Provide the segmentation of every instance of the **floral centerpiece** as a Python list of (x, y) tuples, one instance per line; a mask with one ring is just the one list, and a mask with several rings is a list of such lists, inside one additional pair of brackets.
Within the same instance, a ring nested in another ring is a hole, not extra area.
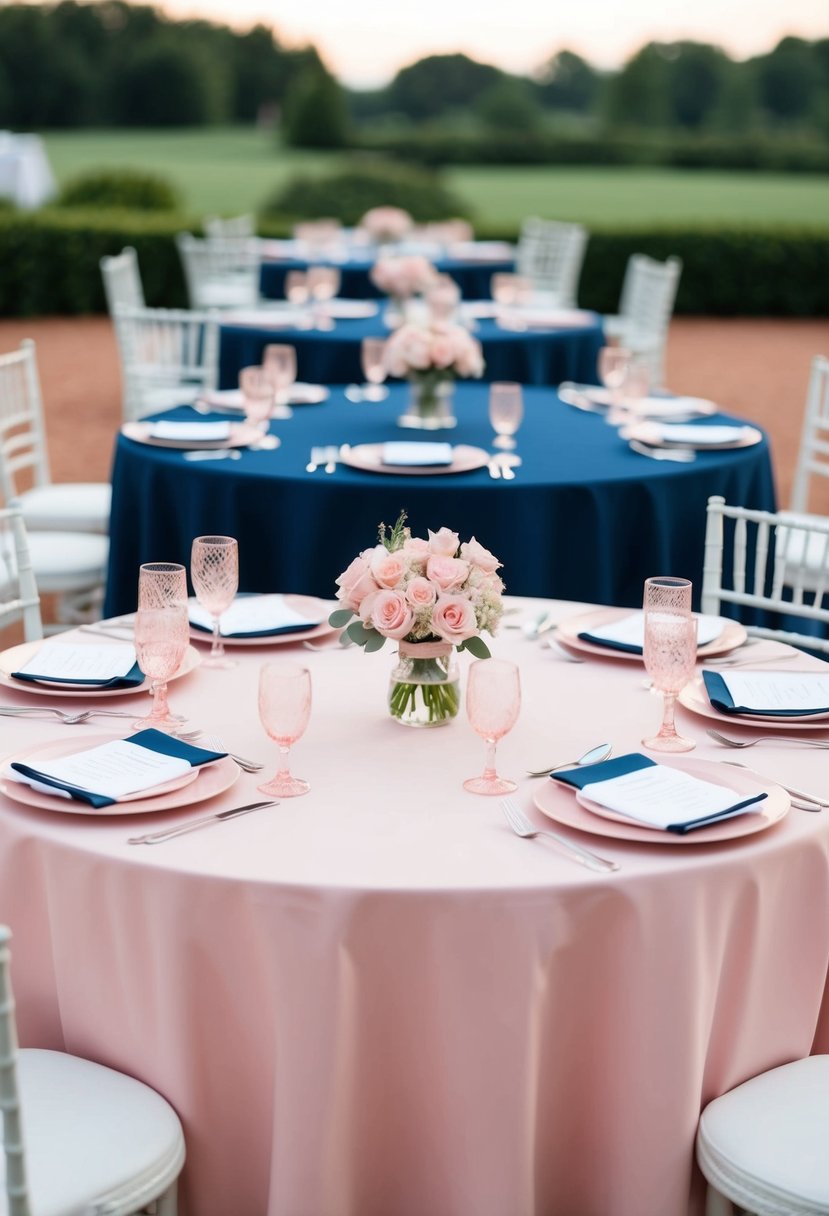
[(404, 209), (394, 206), (377, 206), (364, 213), (357, 227), (367, 234), (371, 241), (377, 244), (393, 243), (401, 241), (411, 230), (414, 222), (411, 215)]
[(412, 388), (408, 412), (399, 419), (399, 425), (426, 429), (435, 429), (454, 426), (456, 421), (451, 415), (450, 403), (456, 378), (478, 378), (483, 374), (484, 362), (481, 344), (462, 326), (449, 322), (433, 320), (429, 325), (405, 324), (391, 335), (384, 348), (384, 364), (389, 375), (408, 379)]
[(467, 650), (479, 659), (490, 655), (480, 632), (495, 633), (502, 614), (503, 583), (497, 572), (502, 563), (474, 538), (461, 544), (458, 534), (443, 526), (425, 539), (412, 536), (402, 513), (391, 531), (381, 524), (377, 546), (362, 551), (336, 580), (341, 607), (328, 618), (333, 627), (344, 628), (343, 642), (360, 644), (368, 653), (382, 648), (387, 638), (397, 641), (399, 661), (391, 677), (388, 708), (395, 719), (408, 725), (435, 726), (447, 723), (459, 713), (459, 681), (454, 651)]
[(389, 297), (390, 305), (385, 314), (386, 324), (393, 329), (405, 321), (406, 304), (413, 296), (422, 294), (438, 281), (438, 272), (426, 258), (420, 255), (404, 256), (380, 256), (370, 271), (370, 279), (381, 292)]

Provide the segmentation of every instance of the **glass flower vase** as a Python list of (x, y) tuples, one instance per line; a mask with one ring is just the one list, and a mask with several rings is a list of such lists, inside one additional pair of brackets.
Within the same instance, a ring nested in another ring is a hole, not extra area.
[(407, 411), (398, 418), (398, 426), (406, 428), (428, 430), (450, 429), (458, 425), (452, 411), (455, 388), (455, 379), (445, 374), (437, 374), (433, 371), (412, 375), (409, 380), (409, 399)]
[(460, 679), (455, 649), (451, 644), (432, 642), (410, 643), (401, 642), (396, 665), (390, 676), (388, 703), (391, 716), (404, 725), (418, 727), (434, 727), (448, 724), (458, 715), (460, 704)]

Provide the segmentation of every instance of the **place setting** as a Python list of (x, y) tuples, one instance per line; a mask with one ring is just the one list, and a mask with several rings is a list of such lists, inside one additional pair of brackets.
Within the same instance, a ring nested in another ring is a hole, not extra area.
[[(579, 654), (601, 658), (642, 662), (645, 642), (645, 618), (644, 611), (614, 608), (600, 608), (566, 618), (554, 625), (556, 642)], [(747, 638), (746, 628), (737, 621), (703, 614), (694, 614), (698, 623), (697, 656), (701, 659), (711, 656), (727, 655), (745, 645)]]

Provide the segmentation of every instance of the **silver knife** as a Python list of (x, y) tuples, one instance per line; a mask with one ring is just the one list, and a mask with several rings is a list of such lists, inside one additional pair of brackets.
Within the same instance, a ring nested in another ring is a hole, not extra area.
[[(776, 778), (770, 777), (761, 779), (777, 784), (792, 797), (813, 804), (814, 809), (822, 810), (829, 809), (829, 803), (827, 799), (788, 785), (784, 784)], [(749, 771), (754, 772), (754, 770), (749, 770), (747, 765), (740, 762), (723, 760), (722, 763)]]
[(280, 804), (275, 801), (261, 801), (209, 815), (169, 829), (136, 837), (128, 838), (127, 843), (132, 845), (141, 844), (155, 844), (189, 832), (213, 823), (233, 818), (263, 808)]

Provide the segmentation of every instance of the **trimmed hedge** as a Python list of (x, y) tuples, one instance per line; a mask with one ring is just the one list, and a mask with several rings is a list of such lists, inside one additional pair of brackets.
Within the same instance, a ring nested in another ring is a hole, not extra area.
[(363, 163), (355, 162), (343, 170), (324, 176), (300, 176), (292, 179), (265, 202), (261, 210), (263, 217), (288, 215), (303, 219), (335, 217), (348, 225), (355, 225), (370, 208), (381, 205), (391, 205), (406, 209), (418, 223), (436, 221), (451, 217), (468, 217), (469, 210), (464, 201), (447, 188), (440, 176), (434, 172), (408, 164), (400, 164), (390, 160)]
[[(824, 229), (770, 228), (760, 230), (701, 228), (592, 229), (579, 290), (579, 303), (602, 312), (615, 312), (628, 255), (641, 251), (661, 260), (672, 254), (681, 257), (684, 264), (676, 312), (700, 315), (786, 316), (829, 316), (829, 225)], [(194, 229), (198, 222), (183, 214), (151, 214), (122, 211), (88, 212), (46, 209), (36, 213), (0, 212), (0, 316), (65, 315), (106, 311), (99, 266), (100, 257), (118, 252), (127, 244), (136, 248), (148, 303), (172, 307), (186, 304), (184, 281), (174, 239), (177, 232)], [(272, 217), (262, 235), (286, 236), (289, 224)], [(515, 239), (516, 232), (479, 229), (479, 237)]]
[(181, 198), (168, 180), (156, 174), (130, 169), (98, 169), (84, 172), (70, 179), (63, 187), (54, 205), (60, 207), (105, 208), (132, 209), (146, 211), (175, 211), (181, 208)]

